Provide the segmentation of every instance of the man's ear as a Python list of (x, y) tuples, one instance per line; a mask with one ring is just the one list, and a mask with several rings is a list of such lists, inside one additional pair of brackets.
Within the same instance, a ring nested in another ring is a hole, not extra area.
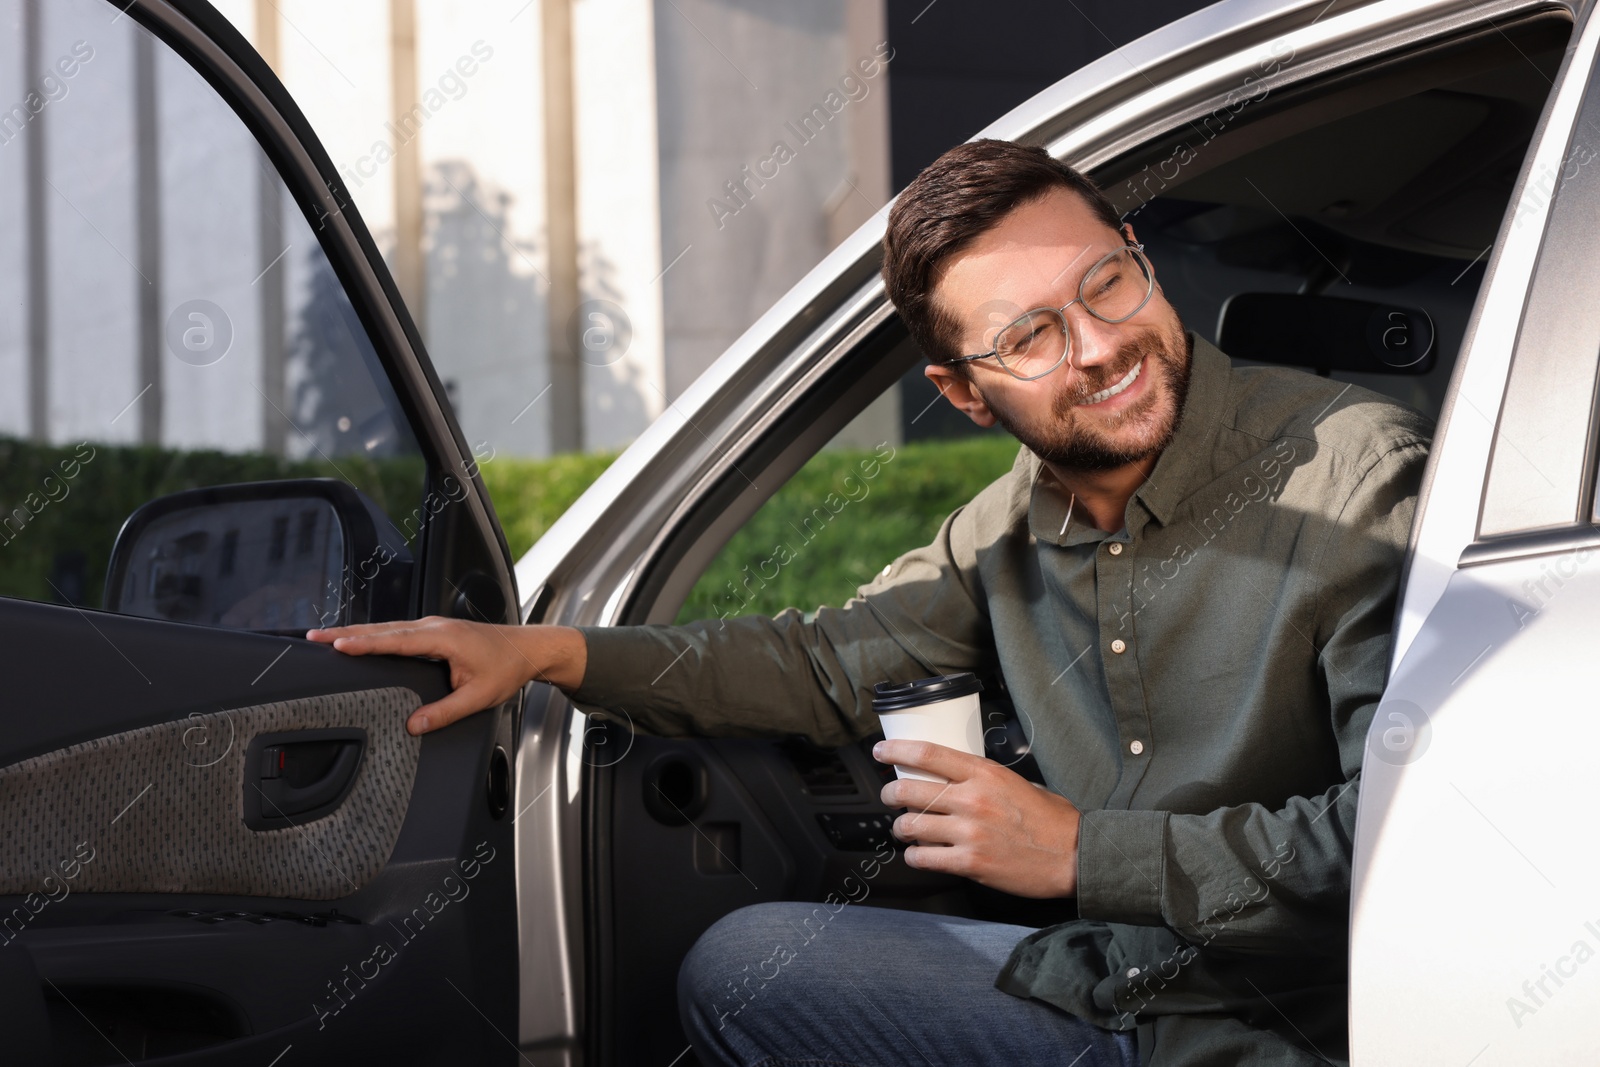
[(924, 367), (924, 374), (950, 403), (963, 412), (978, 426), (988, 428), (996, 424), (996, 418), (969, 380), (951, 366), (930, 364)]

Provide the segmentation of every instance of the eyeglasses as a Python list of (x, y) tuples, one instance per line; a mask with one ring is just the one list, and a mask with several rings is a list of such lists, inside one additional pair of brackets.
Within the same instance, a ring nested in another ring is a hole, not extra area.
[(1117, 324), (1134, 317), (1148, 302), (1154, 290), (1153, 269), (1140, 244), (1129, 243), (1102, 257), (1087, 271), (1078, 288), (1078, 297), (1059, 308), (1035, 308), (1016, 318), (997, 334), (993, 348), (988, 352), (945, 360), (947, 365), (994, 357), (1001, 367), (1020, 380), (1029, 381), (1045, 376), (1061, 365), (1071, 353), (1071, 341), (1065, 311), (1079, 302), (1089, 314), (1106, 323)]

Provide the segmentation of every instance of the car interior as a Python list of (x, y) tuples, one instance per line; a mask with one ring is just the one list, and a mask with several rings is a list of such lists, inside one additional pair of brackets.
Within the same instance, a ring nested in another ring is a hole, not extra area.
[[(1565, 10), (1484, 27), (1404, 53), (1379, 55), (1169, 129), (1153, 129), (1143, 145), (1091, 171), (1146, 245), (1163, 290), (1188, 327), (1244, 364), (1289, 365), (1388, 394), (1437, 420), (1491, 250), (1572, 29)], [(802, 738), (665, 740), (636, 734), (625, 721), (590, 722), (585, 792), (588, 1058), (599, 1064), (691, 1062), (677, 1014), (675, 974), (690, 945), (717, 918), (748, 903), (844, 896), (860, 861), (893, 841), (887, 829), (895, 814), (876, 799), (894, 772), (870, 759), (870, 742), (827, 750)], [(1074, 901), (1026, 901), (956, 878), (889, 863), (873, 879), (860, 903), (1040, 926), (1076, 916)], [(991, 756), (1036, 779), (1025, 732), (1006, 700), (1003, 677), (986, 679), (982, 701)], [(921, 355), (893, 317), (860, 341), (862, 362), (920, 379)], [(671, 601), (635, 600), (620, 622), (672, 619), (684, 597), (658, 582), (654, 593)], [(942, 403), (922, 432), (954, 436), (976, 428)], [(1552, 182), (1531, 181), (1524, 198), (1551, 195)], [(700, 535), (735, 550), (721, 530)]]

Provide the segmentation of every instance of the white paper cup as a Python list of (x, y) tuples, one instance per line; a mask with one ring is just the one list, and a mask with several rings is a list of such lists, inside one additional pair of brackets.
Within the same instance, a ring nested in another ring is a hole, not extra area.
[[(879, 683), (875, 688), (874, 707), (886, 738), (927, 741), (981, 757), (985, 755), (979, 696), (981, 685), (972, 673), (962, 673), (922, 679), (908, 683)], [(944, 777), (895, 764), (897, 777), (945, 783)]]

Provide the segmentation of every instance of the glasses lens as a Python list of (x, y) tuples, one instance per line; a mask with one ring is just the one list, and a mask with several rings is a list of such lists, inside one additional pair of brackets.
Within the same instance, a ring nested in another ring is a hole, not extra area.
[(1124, 247), (1099, 262), (1085, 278), (1080, 288), (1081, 298), (1086, 308), (1098, 318), (1112, 322), (1124, 321), (1140, 310), (1152, 292), (1153, 278), (1141, 256), (1131, 247)]
[(996, 339), (995, 350), (1003, 365), (1014, 374), (1021, 377), (1028, 377), (1048, 370), (1060, 360), (1065, 350), (1066, 336), (1063, 321), (1057, 312), (1047, 309), (1038, 309), (1021, 317), (1002, 330)]

